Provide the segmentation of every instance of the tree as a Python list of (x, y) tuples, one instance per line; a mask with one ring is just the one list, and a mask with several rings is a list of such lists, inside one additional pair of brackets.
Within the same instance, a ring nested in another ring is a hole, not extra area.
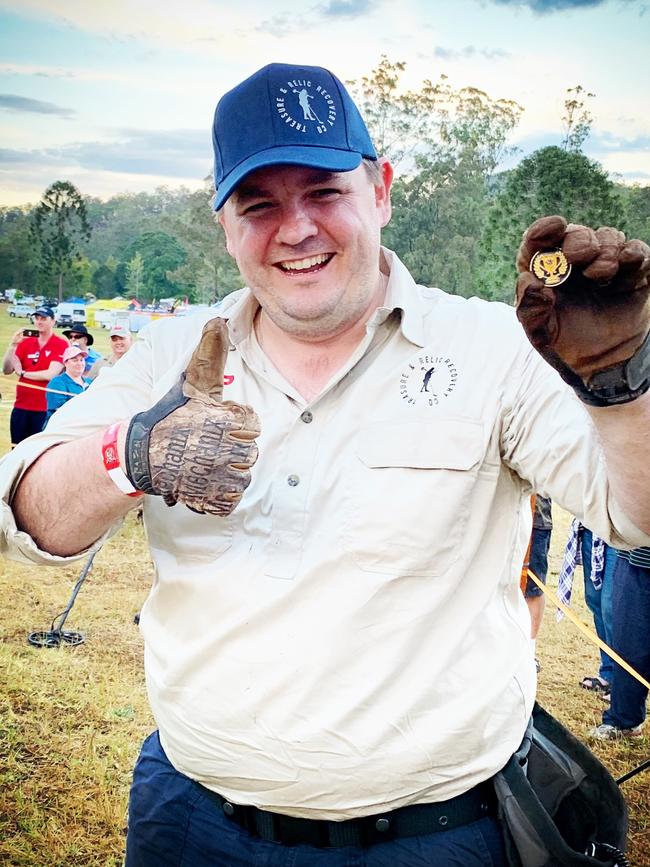
[(11, 289), (16, 289), (26, 294), (36, 294), (38, 289), (38, 260), (35, 254), (34, 245), (30, 237), (30, 220), (27, 208), (0, 208), (0, 291)]
[(493, 203), (481, 244), (481, 258), (480, 287), (485, 297), (512, 302), (516, 277), (515, 264), (516, 253), (524, 231), (532, 222), (544, 215), (560, 214), (570, 221), (597, 227), (605, 224), (625, 228), (625, 214), (621, 200), (614, 184), (600, 165), (589, 160), (585, 155), (555, 147), (546, 147), (535, 152), (510, 173), (503, 188)]
[(434, 83), (426, 79), (419, 90), (402, 93), (398, 85), (406, 65), (402, 62), (393, 63), (383, 55), (378, 67), (358, 84), (354, 82), (360, 106), (378, 150), (402, 170), (393, 187), (394, 216), (382, 236), (409, 268), (415, 279), (423, 283), (442, 285), (447, 290), (465, 295), (475, 294), (478, 247), (476, 240), (482, 233), (488, 206), (488, 192), (494, 170), (505, 155), (514, 151), (508, 145), (508, 138), (523, 110), (512, 100), (494, 99), (474, 86), (454, 90), (444, 74)]
[(117, 261), (112, 268), (108, 259), (107, 262), (99, 266), (93, 274), (92, 281), (96, 296), (103, 299), (113, 298), (118, 292), (120, 287), (116, 280), (115, 269)]
[(487, 173), (491, 173), (508, 151), (506, 144), (507, 136), (518, 122), (523, 109), (513, 100), (495, 99), (477, 88), (469, 87), (454, 90), (443, 73), (435, 83), (426, 79), (419, 90), (401, 91), (400, 79), (407, 66), (403, 61), (392, 62), (383, 54), (377, 67), (360, 81), (348, 82), (367, 124), (378, 153), (389, 158), (395, 168), (411, 174), (419, 160), (434, 161), (442, 156), (453, 154), (457, 157), (469, 148), (479, 156)]
[(638, 238), (650, 244), (650, 186), (644, 186), (634, 185), (630, 187), (619, 185), (618, 189), (624, 204), (629, 238)]
[(191, 300), (203, 303), (211, 303), (237, 289), (241, 288), (243, 284), (235, 263), (226, 250), (225, 239), (221, 226), (216, 223), (211, 205), (212, 190), (211, 183), (206, 183), (203, 189), (195, 192), (188, 197), (186, 209), (177, 217), (166, 219), (166, 225), (180, 241), (187, 252), (187, 262), (170, 274), (170, 278), (184, 284)]
[(72, 270), (73, 264), (81, 258), (79, 247), (82, 242), (90, 240), (91, 230), (87, 217), (86, 206), (79, 192), (74, 185), (67, 181), (57, 181), (47, 188), (40, 203), (34, 211), (31, 229), (31, 233), (38, 250), (41, 272), (48, 277), (56, 277), (58, 284), (58, 301), (62, 301), (65, 276)]
[(140, 252), (136, 252), (132, 259), (127, 263), (126, 270), (126, 287), (129, 293), (134, 296), (137, 301), (142, 291), (144, 272), (144, 261)]
[[(181, 291), (181, 287), (171, 279), (170, 274), (186, 262), (187, 254), (184, 248), (178, 240), (167, 232), (158, 231), (156, 232), (144, 232), (133, 242), (128, 246), (123, 255), (123, 262), (128, 263), (139, 253), (143, 263), (143, 284), (146, 294), (153, 299), (177, 294)], [(125, 272), (129, 267), (125, 265)], [(125, 274), (125, 285), (127, 279)]]
[(583, 143), (590, 134), (593, 117), (586, 106), (585, 99), (595, 98), (595, 94), (586, 91), (580, 84), (567, 90), (564, 104), (565, 112), (562, 118), (564, 133), (562, 148), (567, 151), (576, 152), (581, 152)]

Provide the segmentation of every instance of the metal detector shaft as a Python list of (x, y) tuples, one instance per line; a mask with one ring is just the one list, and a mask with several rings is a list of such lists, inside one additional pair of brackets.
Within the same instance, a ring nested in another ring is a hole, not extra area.
[(65, 609), (60, 616), (61, 618), (60, 622), (57, 626), (53, 621), (52, 627), (52, 631), (61, 632), (65, 622), (74, 604), (82, 585), (90, 570), (97, 551), (90, 554), (74, 587), (71, 596)]

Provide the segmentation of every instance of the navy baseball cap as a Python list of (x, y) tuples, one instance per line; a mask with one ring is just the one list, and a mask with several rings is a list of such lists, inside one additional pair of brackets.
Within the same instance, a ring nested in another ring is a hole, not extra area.
[(241, 181), (250, 173), (260, 168), (283, 164), (319, 168), (329, 171), (351, 171), (360, 165), (362, 158), (377, 159), (377, 155), (364, 122), (354, 102), (339, 79), (325, 68), (274, 63), (264, 67), (228, 92), (220, 99), (215, 112), (213, 127), (213, 144), (215, 156), (214, 176), (216, 192), (214, 208), (219, 210)]
[(40, 316), (52, 318), (55, 318), (53, 310), (49, 307), (45, 306), (41, 306), (34, 311), (34, 316)]

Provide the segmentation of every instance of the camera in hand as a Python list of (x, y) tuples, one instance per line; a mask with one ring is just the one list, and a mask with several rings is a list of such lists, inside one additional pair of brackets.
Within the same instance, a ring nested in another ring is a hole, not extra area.
[(38, 330), (34, 329), (23, 329), (23, 336), (26, 337), (37, 337), (40, 335), (39, 334)]

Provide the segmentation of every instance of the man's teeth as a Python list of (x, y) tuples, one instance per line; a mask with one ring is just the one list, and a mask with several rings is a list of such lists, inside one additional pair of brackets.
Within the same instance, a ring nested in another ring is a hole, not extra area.
[(287, 261), (280, 262), (280, 267), (284, 270), (298, 271), (303, 270), (307, 270), (319, 265), (326, 263), (330, 259), (330, 254), (322, 254), (299, 260)]

